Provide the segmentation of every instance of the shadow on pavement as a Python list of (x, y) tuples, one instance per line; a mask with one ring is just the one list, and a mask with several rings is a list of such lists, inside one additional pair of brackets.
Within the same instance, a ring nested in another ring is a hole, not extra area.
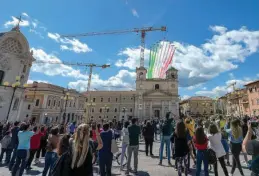
[(136, 175), (141, 176), (150, 176), (150, 175), (148, 172), (144, 171), (138, 171), (138, 174)]
[(39, 175), (41, 172), (37, 170), (30, 170), (25, 172), (27, 173), (25, 174), (32, 175)]

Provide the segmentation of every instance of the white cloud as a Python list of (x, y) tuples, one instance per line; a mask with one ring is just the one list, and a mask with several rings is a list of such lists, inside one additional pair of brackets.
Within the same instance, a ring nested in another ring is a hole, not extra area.
[(181, 100), (185, 100), (191, 97), (188, 95), (183, 95), (181, 98)]
[[(12, 16), (11, 15), (12, 20), (5, 22), (4, 25), (6, 28), (13, 27), (17, 25), (19, 21), (16, 17)], [(25, 26), (23, 27), (28, 26), (30, 25), (30, 23), (28, 20), (24, 20), (24, 19), (20, 22), (20, 26)]]
[(36, 22), (32, 22), (32, 26), (35, 28), (37, 28), (37, 23)]
[(60, 49), (63, 50), (68, 50), (76, 52), (74, 53), (79, 53), (84, 52), (82, 53), (91, 52), (92, 50), (92, 49), (88, 47), (88, 45), (79, 41), (78, 39), (72, 38), (74, 39), (63, 38), (57, 33), (52, 33), (48, 32), (48, 37), (52, 39), (58, 43), (60, 43)]
[(235, 88), (240, 88), (244, 87), (244, 85), (253, 80), (249, 78), (246, 78), (242, 80), (238, 79), (233, 79), (226, 81), (224, 86), (218, 86), (214, 88), (211, 90), (204, 90), (198, 91), (194, 94), (199, 95), (213, 97), (219, 97), (224, 95), (229, 92), (231, 92), (233, 91), (233, 87), (232, 84), (235, 83)]
[(39, 36), (40, 38), (44, 39), (44, 36), (40, 33), (42, 32), (39, 32), (34, 29), (30, 29), (29, 32), (33, 33)]
[[(116, 75), (111, 77), (106, 80), (101, 79), (99, 76), (100, 75), (93, 74), (92, 80), (91, 83), (91, 89), (104, 90), (128, 90), (132, 90), (135, 88), (131, 86), (134, 85), (135, 77), (136, 76), (135, 72), (131, 72), (127, 70), (120, 70)], [(79, 91), (86, 91), (87, 89), (87, 85), (88, 81), (86, 80), (78, 80), (74, 82), (71, 82), (68, 84), (70, 88), (76, 89)]]
[[(211, 39), (202, 44), (201, 46), (197, 46), (184, 43), (176, 42), (172, 42), (176, 47), (176, 51), (173, 60), (172, 65), (179, 70), (179, 83), (180, 87), (187, 87), (197, 85), (197, 84), (204, 83), (213, 78), (217, 76), (221, 73), (232, 70), (238, 68), (238, 64), (244, 62), (247, 57), (259, 51), (259, 31), (251, 31), (244, 27), (237, 30), (227, 30), (227, 28), (222, 26), (212, 26), (211, 28), (214, 33)], [(139, 64), (140, 53), (140, 49), (136, 48), (127, 48), (122, 51), (118, 54), (126, 56), (126, 59), (118, 59), (115, 65), (119, 67), (126, 67), (131, 69), (135, 69)], [(148, 63), (149, 52), (145, 52), (145, 63)]]
[(187, 87), (187, 90), (193, 90), (199, 88), (203, 85), (203, 83), (199, 83), (201, 84), (197, 84), (192, 86)]
[[(115, 64), (118, 67), (125, 67), (131, 69), (136, 69), (136, 67), (139, 67), (140, 59), (140, 48), (127, 48), (117, 54), (120, 56), (126, 56), (126, 58), (125, 60), (121, 59), (117, 60)], [(147, 66), (148, 61), (147, 57), (148, 59), (150, 51), (149, 49), (145, 49), (145, 56), (143, 57), (147, 58), (145, 60), (145, 66)]]
[(27, 84), (31, 84), (35, 81), (39, 83), (41, 82), (42, 83), (49, 83), (49, 81), (43, 80), (29, 80), (28, 79)]
[(138, 18), (139, 18), (139, 15), (137, 11), (135, 11), (137, 10), (133, 8), (132, 10), (131, 8), (132, 15)]
[(27, 13), (23, 12), (22, 15), (26, 17), (30, 17), (29, 16)]
[(230, 80), (231, 79), (235, 79), (235, 77), (233, 73), (229, 73)]
[[(58, 75), (66, 77), (70, 77), (78, 79), (88, 79), (88, 75), (84, 74), (81, 73), (80, 70), (77, 70), (69, 66), (63, 64), (59, 64), (41, 63), (34, 63), (32, 67), (32, 71), (35, 72), (39, 72), (49, 76), (54, 76)], [(47, 54), (44, 50), (40, 49), (30, 48), (32, 49), (34, 58), (38, 61), (45, 62), (49, 62), (62, 63), (62, 62), (59, 58), (52, 54)]]

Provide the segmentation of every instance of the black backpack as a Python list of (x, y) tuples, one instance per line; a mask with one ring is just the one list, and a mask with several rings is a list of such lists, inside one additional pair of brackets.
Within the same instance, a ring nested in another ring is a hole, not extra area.
[(208, 164), (215, 164), (217, 161), (216, 153), (211, 149), (207, 149), (205, 155), (206, 158), (208, 162)]

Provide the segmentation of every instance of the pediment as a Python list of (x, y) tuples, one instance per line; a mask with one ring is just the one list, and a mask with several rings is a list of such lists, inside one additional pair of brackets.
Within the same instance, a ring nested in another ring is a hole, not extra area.
[(160, 90), (150, 90), (152, 91), (148, 91), (143, 94), (143, 96), (172, 96), (172, 93)]

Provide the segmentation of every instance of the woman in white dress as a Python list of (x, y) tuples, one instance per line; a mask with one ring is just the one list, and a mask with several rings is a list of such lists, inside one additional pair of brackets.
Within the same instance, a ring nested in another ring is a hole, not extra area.
[(124, 126), (121, 132), (122, 134), (122, 146), (121, 161), (121, 168), (119, 169), (123, 170), (123, 166), (124, 156), (126, 152), (127, 148), (129, 144), (129, 134), (128, 129), (129, 123), (127, 120), (124, 124)]

